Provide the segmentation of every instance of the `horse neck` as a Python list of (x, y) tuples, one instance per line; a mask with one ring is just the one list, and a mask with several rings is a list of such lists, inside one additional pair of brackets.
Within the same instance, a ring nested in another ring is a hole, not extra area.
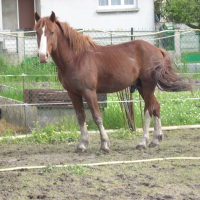
[(56, 30), (57, 38), (56, 47), (54, 51), (53, 51), (51, 56), (54, 61), (55, 62), (57, 66), (61, 71), (66, 70), (66, 67), (70, 66), (70, 65), (74, 60), (75, 56), (76, 56), (74, 52), (71, 50), (69, 42), (66, 38), (58, 26)]

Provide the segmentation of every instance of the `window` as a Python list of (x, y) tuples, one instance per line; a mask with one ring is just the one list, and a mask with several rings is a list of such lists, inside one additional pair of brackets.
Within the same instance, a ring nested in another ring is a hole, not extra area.
[(99, 6), (108, 6), (108, 0), (99, 0)]
[(124, 0), (124, 5), (133, 5), (134, 4), (134, 0)]
[(97, 11), (98, 12), (110, 12), (127, 11), (137, 11), (139, 10), (137, 6), (137, 0), (99, 0), (99, 5)]
[(112, 6), (117, 5), (121, 5), (121, 0), (111, 0), (111, 4)]

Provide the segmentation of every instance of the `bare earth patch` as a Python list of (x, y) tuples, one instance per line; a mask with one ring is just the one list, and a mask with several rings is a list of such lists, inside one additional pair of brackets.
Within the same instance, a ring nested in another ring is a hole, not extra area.
[[(45, 169), (24, 170), (5, 172), (0, 172), (0, 199), (4, 200), (15, 199), (79, 199), (130, 199), (163, 200), (165, 199), (200, 200), (200, 160), (178, 160), (158, 161), (142, 163), (111, 165), (87, 167), (81, 167), (73, 164), (128, 160), (136, 160), (156, 158), (177, 157), (198, 157), (200, 154), (200, 129), (194, 129), (192, 130), (165, 131), (164, 141), (160, 143), (160, 147), (153, 149), (148, 149), (139, 151), (135, 148), (141, 136), (139, 135), (133, 140), (122, 140), (114, 139), (110, 134), (111, 146), (111, 150), (110, 154), (103, 154), (99, 153), (100, 142), (99, 135), (91, 135), (91, 143), (86, 153), (75, 153), (78, 142), (69, 144), (49, 145), (44, 145), (28, 144), (24, 142), (17, 144), (0, 144), (0, 169), (19, 166), (27, 166), (46, 165)], [(70, 167), (56, 168), (53, 165), (61, 165), (68, 164)]]

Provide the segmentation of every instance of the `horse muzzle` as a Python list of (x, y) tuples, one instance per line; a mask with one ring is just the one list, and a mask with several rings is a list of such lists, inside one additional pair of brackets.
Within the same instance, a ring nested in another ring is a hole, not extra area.
[(40, 61), (40, 63), (48, 63), (49, 61), (49, 57), (50, 57), (48, 53), (44, 54), (45, 53), (38, 53), (38, 57)]

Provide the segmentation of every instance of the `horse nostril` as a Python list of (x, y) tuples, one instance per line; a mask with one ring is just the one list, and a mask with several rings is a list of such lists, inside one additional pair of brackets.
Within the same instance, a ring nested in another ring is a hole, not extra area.
[(46, 57), (48, 58), (48, 53), (46, 53)]

